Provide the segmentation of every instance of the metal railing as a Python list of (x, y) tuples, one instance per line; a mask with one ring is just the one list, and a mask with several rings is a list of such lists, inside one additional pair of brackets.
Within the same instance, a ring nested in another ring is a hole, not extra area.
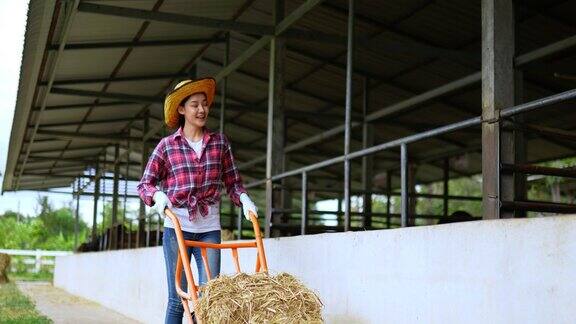
[[(480, 116), (478, 116), (455, 123), (433, 129), (380, 144), (303, 167), (278, 174), (273, 176), (269, 179), (259, 180), (246, 185), (247, 189), (265, 184), (268, 180), (273, 181), (277, 181), (288, 177), (300, 175), (302, 179), (302, 213), (301, 217), (302, 221), (302, 234), (305, 234), (305, 227), (307, 215), (307, 211), (305, 207), (307, 203), (307, 173), (336, 164), (344, 162), (351, 159), (358, 158), (396, 147), (401, 147), (401, 223), (404, 227), (408, 222), (408, 177), (407, 173), (408, 163), (408, 144), (467, 128), (480, 125), (484, 122)], [(504, 118), (531, 111), (546, 106), (576, 98), (576, 89), (574, 89), (504, 109), (500, 111), (500, 118)], [(268, 229), (271, 225), (270, 219), (265, 222)]]

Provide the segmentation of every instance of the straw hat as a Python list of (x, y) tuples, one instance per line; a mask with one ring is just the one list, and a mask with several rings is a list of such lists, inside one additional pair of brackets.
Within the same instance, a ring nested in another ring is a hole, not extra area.
[(207, 105), (210, 107), (213, 101), (215, 95), (216, 83), (215, 78), (202, 78), (204, 79), (190, 80), (186, 80), (179, 82), (171, 92), (166, 96), (164, 104), (164, 116), (166, 125), (171, 128), (177, 128), (179, 125), (179, 121), (180, 115), (177, 109), (183, 99), (193, 94), (202, 92), (206, 95)]

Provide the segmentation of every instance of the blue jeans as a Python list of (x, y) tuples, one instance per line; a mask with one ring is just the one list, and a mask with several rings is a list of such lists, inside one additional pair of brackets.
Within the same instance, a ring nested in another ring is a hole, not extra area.
[[(165, 320), (165, 324), (181, 323), (184, 311), (181, 300), (176, 291), (175, 286), (175, 276), (176, 264), (178, 253), (178, 247), (176, 235), (173, 228), (165, 228), (163, 235), (163, 249), (166, 267), (168, 290), (168, 302)], [(221, 243), (221, 231), (217, 230), (204, 233), (200, 233), (182, 232), (185, 240), (189, 240), (212, 243)], [(218, 276), (220, 272), (220, 250), (211, 249), (207, 249), (208, 262), (212, 278)], [(199, 284), (202, 285), (206, 283), (206, 274), (201, 256), (201, 252), (200, 248), (188, 248), (188, 257), (193, 254), (196, 261), (199, 277)], [(182, 275), (181, 286), (183, 290), (187, 291), (187, 283), (184, 271), (182, 271)]]

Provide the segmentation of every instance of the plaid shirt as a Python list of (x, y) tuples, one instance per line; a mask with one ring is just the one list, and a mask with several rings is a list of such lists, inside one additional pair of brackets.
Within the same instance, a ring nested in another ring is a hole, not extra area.
[(160, 183), (174, 207), (188, 209), (189, 217), (191, 221), (196, 217), (198, 210), (203, 217), (208, 214), (208, 206), (219, 202), (221, 187), (223, 182), (231, 199), (235, 205), (240, 206), (240, 195), (246, 192), (239, 173), (235, 165), (230, 145), (224, 134), (211, 131), (205, 128), (201, 153), (199, 158), (184, 137), (181, 127), (177, 132), (162, 139), (152, 153), (140, 182), (137, 188), (140, 196), (146, 205), (153, 206), (153, 194), (160, 189), (155, 186)]

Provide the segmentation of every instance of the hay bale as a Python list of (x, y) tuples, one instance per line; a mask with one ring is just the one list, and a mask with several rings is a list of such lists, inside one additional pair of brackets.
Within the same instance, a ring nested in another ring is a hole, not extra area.
[(10, 255), (2, 253), (0, 253), (0, 283), (6, 283), (9, 281), (7, 275), (9, 268), (11, 260)]
[(242, 273), (232, 276), (221, 276), (208, 282), (206, 286), (201, 289), (202, 295), (195, 310), (196, 315), (201, 319), (203, 324), (224, 323), (322, 323), (321, 309), (323, 305), (317, 295), (312, 291), (304, 286), (299, 280), (287, 273), (283, 273), (273, 276), (263, 273), (258, 273), (251, 275)]

